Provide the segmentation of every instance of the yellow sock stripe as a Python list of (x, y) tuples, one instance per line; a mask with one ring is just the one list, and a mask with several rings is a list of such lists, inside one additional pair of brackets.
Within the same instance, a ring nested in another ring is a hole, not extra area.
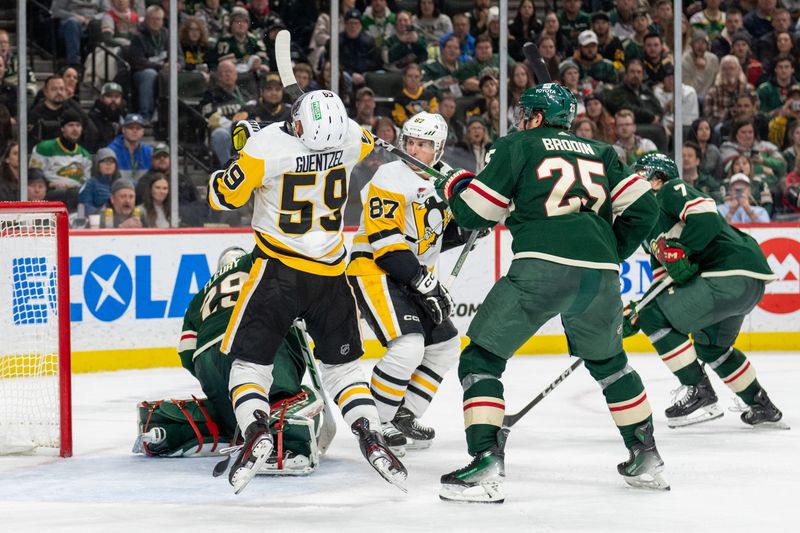
[(248, 383), (237, 386), (231, 394), (232, 400), (235, 403), (240, 396), (245, 392), (249, 390), (253, 390), (258, 392), (267, 397), (267, 394), (264, 389), (260, 385), (253, 383)]
[(411, 381), (416, 383), (424, 387), (430, 391), (434, 394), (437, 392), (438, 388), (435, 384), (415, 373), (411, 377)]
[(341, 395), (338, 401), (339, 408), (341, 407), (353, 396), (359, 394), (365, 395), (371, 397), (371, 393), (367, 387), (361, 386), (357, 386), (351, 388)]
[(405, 389), (399, 389), (391, 387), (385, 384), (378, 381), (374, 375), (371, 380), (371, 385), (377, 389), (388, 394), (401, 398), (405, 395)]

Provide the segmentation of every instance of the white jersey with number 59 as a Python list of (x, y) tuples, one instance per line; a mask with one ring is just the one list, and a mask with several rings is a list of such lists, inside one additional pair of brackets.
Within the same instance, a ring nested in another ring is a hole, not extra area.
[(353, 167), (374, 149), (374, 138), (352, 120), (348, 120), (348, 131), (343, 143), (335, 148), (323, 151), (310, 151), (302, 141), (287, 131), (285, 123), (274, 123), (254, 134), (239, 153), (239, 158), (222, 171), (212, 174), (209, 186), (209, 203), (214, 210), (226, 210), (235, 209), (244, 205), (255, 190), (254, 209), (252, 223), (259, 249), (266, 255), (277, 259), (290, 267), (315, 274), (332, 276), (344, 273), (346, 253), (344, 247), (342, 214), (347, 198), (348, 185)]

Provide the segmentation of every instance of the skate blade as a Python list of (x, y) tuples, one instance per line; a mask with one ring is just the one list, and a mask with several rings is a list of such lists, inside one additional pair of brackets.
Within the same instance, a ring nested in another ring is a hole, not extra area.
[(408, 441), (405, 447), (408, 450), (422, 450), (430, 448), (432, 444), (432, 440), (412, 440), (407, 437)]
[(397, 457), (400, 458), (405, 457), (408, 448), (404, 445), (405, 446), (388, 446), (390, 451)]
[(753, 425), (745, 424), (750, 428), (754, 430), (762, 430), (760, 429), (769, 430), (775, 429), (782, 430), (789, 430), (792, 428), (786, 424), (783, 420), (780, 420), (776, 422), (763, 422), (759, 424)]
[(245, 469), (240, 468), (233, 476), (231, 480), (231, 483), (234, 489), (234, 494), (239, 494), (260, 471), (269, 458), (273, 447), (272, 443), (268, 441), (261, 441), (263, 442), (267, 442), (268, 446), (266, 447), (261, 447), (262, 451), (251, 468)]
[(442, 484), (439, 496), (441, 500), (446, 501), (460, 503), (477, 503), (500, 504), (504, 503), (504, 496), (502, 483), (497, 481), (490, 481), (471, 486)]
[(387, 457), (379, 457), (372, 461), (371, 463), (374, 469), (389, 483), (397, 487), (405, 493), (408, 493), (406, 485), (407, 474), (401, 470), (392, 469), (392, 463)]
[(711, 406), (706, 406), (700, 414), (695, 413), (683, 417), (667, 418), (667, 425), (671, 428), (676, 428), (699, 424), (717, 419), (723, 417), (724, 413), (716, 403)]
[(636, 476), (623, 476), (626, 483), (631, 487), (652, 490), (668, 491), (672, 489), (669, 484), (659, 472), (650, 474), (647, 473)]
[(283, 468), (278, 469), (277, 463), (273, 460), (268, 461), (257, 473), (257, 475), (282, 476), (301, 476), (310, 474), (317, 470), (319, 464), (312, 464), (307, 458), (301, 461), (296, 461), (295, 464), (289, 465), (287, 461), (284, 461)]

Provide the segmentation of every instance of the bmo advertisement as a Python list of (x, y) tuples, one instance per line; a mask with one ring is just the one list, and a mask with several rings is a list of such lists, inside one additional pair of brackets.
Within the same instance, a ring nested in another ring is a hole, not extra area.
[[(184, 313), (190, 300), (210, 278), (221, 252), (230, 246), (253, 247), (253, 236), (248, 229), (181, 229), (158, 231), (77, 230), (70, 234), (70, 312), (72, 325), (73, 368), (75, 372), (179, 365), (176, 350)], [(800, 350), (800, 223), (744, 227), (760, 244), (778, 280), (769, 284), (764, 299), (747, 319), (737, 345), (749, 350)], [(462, 336), (494, 281), (506, 271), (511, 261), (510, 235), (506, 229), (498, 229), (479, 241), (450, 290), (456, 304), (454, 320)], [(619, 277), (623, 300), (638, 299), (650, 285), (652, 276), (647, 255), (638, 253), (624, 263)], [(521, 349), (520, 353), (562, 353), (567, 351), (560, 322), (554, 318)], [(457, 259), (460, 249), (442, 254), (438, 270), (440, 278), (446, 279)], [(653, 351), (642, 334), (626, 340), (626, 348), (632, 351)], [(365, 324), (367, 355), (376, 356), (383, 352)], [(348, 245), (354, 232), (348, 231), (346, 237)]]

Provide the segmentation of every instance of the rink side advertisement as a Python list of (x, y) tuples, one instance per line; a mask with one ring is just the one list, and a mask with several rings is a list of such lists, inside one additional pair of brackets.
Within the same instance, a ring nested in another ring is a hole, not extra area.
[[(236, 245), (251, 249), (254, 242), (252, 234), (248, 229), (181, 229), (158, 231), (80, 230), (70, 233), (70, 309), (72, 326), (73, 370), (78, 372), (179, 365), (176, 349), (184, 313), (189, 302), (210, 277), (224, 248)], [(744, 350), (800, 350), (800, 224), (778, 224), (742, 228), (758, 240), (778, 280), (768, 285), (764, 299), (746, 320), (737, 343)], [(463, 337), (472, 318), (496, 279), (506, 271), (511, 261), (510, 234), (506, 229), (499, 229), (477, 243), (451, 290), (456, 305), (455, 322)], [(638, 299), (648, 289), (652, 277), (647, 256), (641, 251), (623, 263), (620, 278), (623, 300)], [(520, 349), (519, 354), (566, 353), (566, 344), (558, 318), (550, 321)], [(438, 270), (440, 278), (446, 278), (458, 258), (459, 248), (442, 255)], [(636, 352), (653, 351), (645, 336), (640, 334), (625, 341), (626, 350)], [(364, 326), (367, 355), (374, 358), (383, 352), (368, 327)], [(348, 230), (345, 235), (348, 246), (354, 233)]]

